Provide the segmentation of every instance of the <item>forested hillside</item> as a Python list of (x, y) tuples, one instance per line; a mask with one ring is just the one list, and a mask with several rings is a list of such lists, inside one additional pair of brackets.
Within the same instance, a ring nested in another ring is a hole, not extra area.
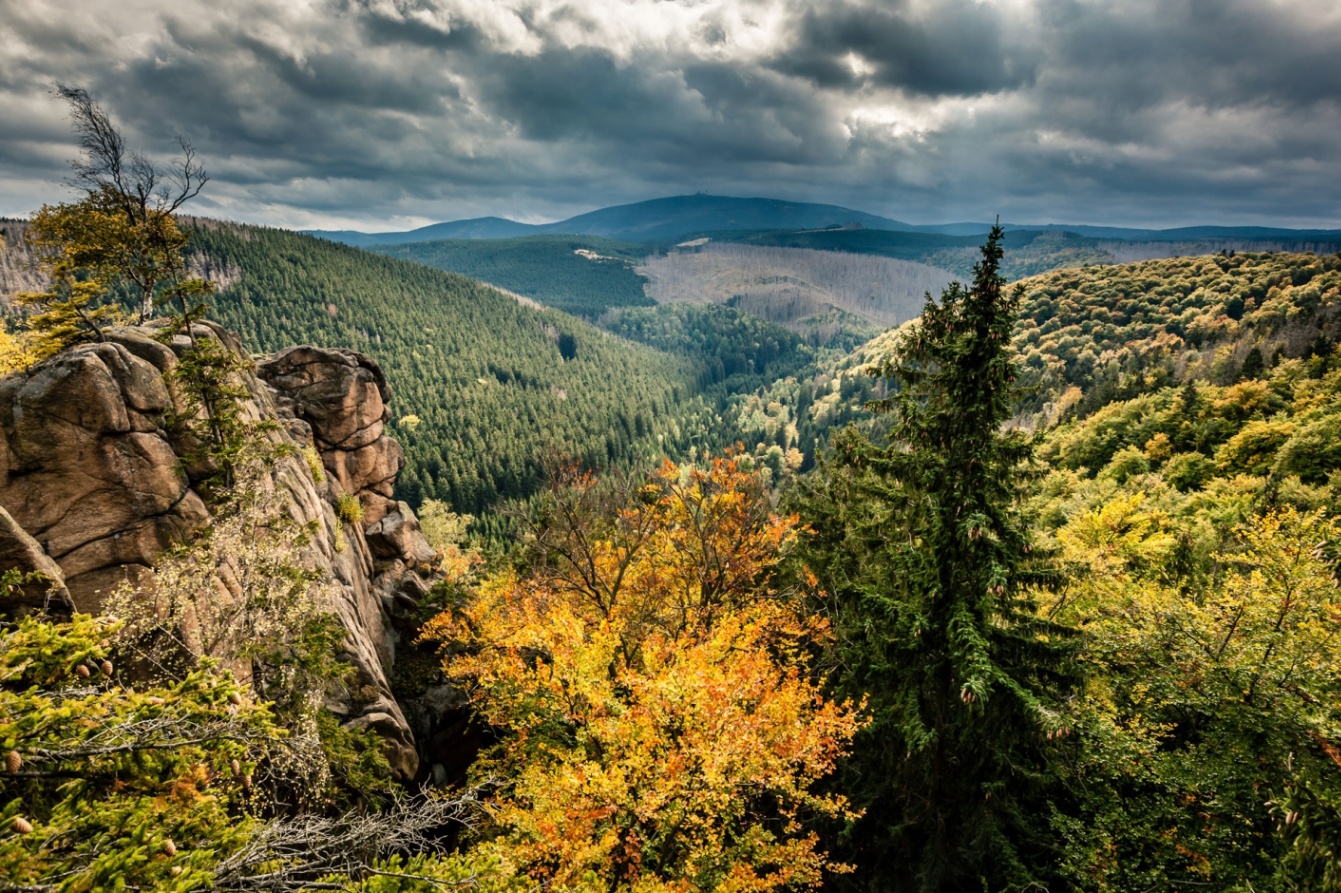
[[(1074, 232), (1065, 228), (1049, 229), (1010, 229), (1003, 238), (1007, 253), (1002, 262), (1002, 274), (1012, 282), (1053, 270), (1235, 252), (1313, 252), (1327, 255), (1341, 249), (1341, 238), (1332, 233), (1301, 231), (1296, 238), (1281, 230), (1269, 236), (1253, 237), (1250, 231), (1225, 230), (1225, 234), (1213, 235), (1213, 229), (1165, 232), (1184, 234), (1157, 239), (1162, 233), (1150, 232), (1137, 239)], [(950, 271), (967, 280), (977, 259), (977, 245), (981, 237), (922, 231), (901, 232), (854, 228), (832, 228), (806, 231), (771, 231), (748, 233), (715, 233), (719, 239), (746, 244), (789, 247), (878, 255), (915, 261)], [(1105, 232), (1102, 228), (1076, 227), (1081, 231)]]
[(32, 263), (32, 258), (23, 240), (23, 234), (28, 226), (26, 222), (0, 218), (0, 295), (8, 295), (15, 292), (39, 288), (41, 283), (41, 275)]
[(653, 303), (644, 293), (644, 278), (633, 268), (648, 254), (648, 246), (594, 237), (541, 235), (504, 239), (459, 239), (372, 246), (371, 251), (461, 274), (511, 290), (566, 312), (593, 319), (612, 307), (643, 306)]
[[(1020, 354), (1026, 391), (1017, 407), (1017, 423), (1033, 428), (1053, 424), (1065, 416), (1086, 415), (1111, 402), (1194, 379), (1228, 385), (1244, 374), (1251, 376), (1281, 360), (1326, 352), (1341, 336), (1341, 259), (1336, 255), (1257, 253), (1245, 252), (1056, 271), (1022, 281), (1025, 294), (1013, 341)], [(897, 348), (901, 331), (894, 328), (847, 354), (833, 354), (789, 379), (779, 380), (748, 401), (756, 408), (740, 416), (746, 440), (789, 430), (797, 432), (795, 443), (809, 458), (836, 425), (870, 416), (861, 407), (879, 388), (863, 371)]]
[(855, 343), (916, 315), (926, 291), (938, 291), (951, 276), (943, 270), (891, 258), (834, 251), (763, 247), (713, 242), (703, 245), (660, 251), (646, 245), (587, 236), (532, 236), (521, 238), (430, 241), (374, 246), (371, 251), (466, 275), (526, 296), (546, 305), (596, 321), (611, 310), (662, 303), (728, 303), (749, 314), (800, 331), (813, 344)]
[(899, 324), (917, 316), (926, 292), (938, 292), (952, 278), (946, 271), (921, 264), (884, 257), (831, 251), (710, 243), (651, 256), (637, 270), (647, 278), (647, 293), (659, 303), (694, 302), (728, 303), (755, 316), (807, 333), (822, 322), (835, 309), (867, 321), (873, 332)]
[(539, 458), (550, 449), (600, 465), (624, 463), (718, 443), (716, 414), (694, 394), (698, 373), (692, 361), (621, 340), (562, 312), (534, 310), (480, 283), (451, 274), (284, 231), (201, 222), (193, 227), (190, 253), (196, 266), (219, 279), (213, 313), (257, 351), (304, 343), (352, 347), (378, 359), (395, 389), (395, 431), (405, 447), (408, 465), (399, 485), (401, 494), (415, 503), (422, 497), (442, 498), (461, 511), (476, 511), (502, 498), (528, 495), (539, 482)]
[(664, 351), (692, 358), (702, 366), (701, 388), (727, 394), (749, 393), (760, 387), (798, 371), (814, 360), (815, 354), (796, 333), (731, 307), (708, 304), (678, 304), (664, 307), (626, 309), (609, 315), (605, 324), (607, 329), (617, 334)]
[(1113, 399), (1194, 378), (1225, 385), (1246, 373), (1250, 377), (1282, 358), (1327, 351), (1341, 333), (1337, 317), (1341, 310), (1341, 255), (1245, 253), (1168, 259), (1121, 266), (1059, 271), (1025, 281), (1025, 307), (1014, 338), (1041, 389), (1030, 403), (1040, 410), (1044, 401), (1057, 401), (1069, 386), (1083, 389), (1081, 412), (1093, 410)]
[[(832, 228), (797, 231), (764, 231), (749, 233), (713, 233), (714, 238), (742, 244), (795, 248), (880, 256), (916, 262), (943, 269), (962, 279), (971, 275), (980, 236), (953, 235), (933, 232), (905, 232), (858, 228), (836, 227)], [(1090, 240), (1041, 234), (1035, 231), (1014, 231), (1006, 233), (1004, 242), (1008, 253), (1002, 264), (1003, 275), (1012, 280), (1038, 272), (1058, 267), (1110, 262), (1112, 257), (1094, 248)]]
[[(242, 334), (252, 349), (266, 352), (300, 342), (349, 347), (369, 353), (383, 365), (396, 390), (396, 432), (406, 449), (409, 466), (399, 480), (399, 495), (417, 505), (422, 498), (442, 499), (459, 511), (478, 512), (506, 498), (530, 495), (539, 483), (541, 457), (554, 452), (598, 464), (632, 465), (662, 454), (681, 456), (724, 447), (743, 439), (763, 453), (795, 447), (795, 435), (762, 421), (753, 393), (778, 379), (802, 373), (818, 356), (797, 334), (733, 308), (714, 306), (606, 306), (597, 299), (587, 307), (604, 311), (605, 331), (558, 311), (541, 309), (466, 278), (285, 231), (199, 220), (191, 222), (187, 264), (216, 285), (212, 314)], [(555, 266), (574, 275), (554, 277), (581, 300), (587, 284), (612, 283), (611, 271), (639, 282), (626, 260), (593, 259), (570, 251), (567, 238), (522, 239), (555, 253)], [(40, 281), (15, 224), (0, 285), (7, 295)], [(871, 331), (861, 319), (833, 312), (814, 326), (824, 342), (847, 348)], [(545, 287), (544, 265), (530, 259), (532, 278), (513, 284)], [(602, 250), (620, 250), (619, 243), (587, 239)]]

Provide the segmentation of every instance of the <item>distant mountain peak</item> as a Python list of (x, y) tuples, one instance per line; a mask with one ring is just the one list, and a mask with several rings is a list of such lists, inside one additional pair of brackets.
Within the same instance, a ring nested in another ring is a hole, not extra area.
[[(535, 235), (583, 235), (670, 246), (716, 233), (778, 231), (855, 230), (917, 233), (962, 237), (980, 237), (990, 231), (989, 223), (964, 222), (918, 226), (841, 206), (763, 197), (736, 197), (697, 192), (605, 207), (550, 224), (526, 224), (499, 217), (485, 217), (434, 224), (405, 232), (366, 233), (351, 231), (304, 231), (308, 234), (361, 247), (454, 239), (493, 239)], [(1205, 226), (1158, 230), (1086, 225), (1048, 224), (1005, 224), (1007, 230), (1070, 232), (1084, 237), (1136, 241), (1173, 241), (1210, 238), (1265, 238), (1338, 237), (1341, 230), (1294, 230), (1249, 226)]]
[(493, 216), (435, 224), (406, 232), (368, 233), (349, 231), (304, 231), (311, 235), (361, 247), (452, 239), (483, 239), (549, 234), (591, 235), (637, 242), (671, 244), (713, 232), (839, 228), (863, 228), (892, 231), (908, 231), (916, 229), (906, 223), (839, 206), (760, 197), (737, 197), (697, 193), (652, 199), (603, 208), (550, 224), (531, 225)]

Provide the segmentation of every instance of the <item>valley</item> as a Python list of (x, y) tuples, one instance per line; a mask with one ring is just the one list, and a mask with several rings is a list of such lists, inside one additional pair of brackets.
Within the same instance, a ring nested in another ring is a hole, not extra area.
[(38, 0), (5, 4), (0, 37), (0, 893), (1341, 893), (1341, 6), (1316, 0), (1181, 0), (383, 0), (368, 2)]
[[(861, 406), (880, 389), (863, 371), (897, 344), (897, 331), (965, 265), (943, 240), (973, 241), (974, 236), (854, 228), (730, 234), (731, 242), (703, 236), (678, 249), (584, 234), (423, 241), (374, 246), (374, 254), (291, 233), (201, 220), (192, 225), (191, 264), (216, 284), (215, 315), (263, 352), (295, 343), (333, 344), (376, 356), (396, 383), (402, 420), (392, 420), (410, 459), (397, 493), (414, 504), (433, 498), (474, 514), (537, 492), (542, 452), (568, 453), (593, 463), (632, 466), (664, 453), (681, 459), (742, 442), (754, 453), (799, 451), (796, 467), (809, 468), (833, 431), (868, 415)], [(1025, 303), (1015, 336), (1029, 393), (1018, 412), (1031, 429), (1188, 379), (1228, 382), (1252, 353), (1267, 366), (1335, 341), (1336, 276), (1317, 255), (1238, 252), (1117, 264), (1111, 258), (1188, 250), (1208, 243), (1127, 241), (1015, 230), (1006, 232), (1004, 270), (1061, 264), (1062, 269), (1024, 279)], [(13, 221), (0, 266), (0, 292), (10, 294), (38, 283)], [(662, 214), (642, 222), (618, 208), (620, 225), (648, 232), (677, 232)], [(1270, 245), (1293, 243), (1272, 232)]]
[[(1341, 502), (1341, 253), (1276, 250), (1290, 241), (1138, 241), (1072, 234), (993, 231), (967, 286), (968, 235), (856, 228), (702, 234), (667, 246), (579, 233), (351, 245), (281, 230), (192, 218), (183, 269), (212, 283), (209, 323), (173, 337), (175, 321), (117, 327), (28, 368), (22, 309), (7, 314), (11, 449), (32, 453), (30, 408), (49, 378), (101, 375), (116, 384), (109, 405), (169, 407), (180, 369), (203, 344), (247, 345), (234, 368), (244, 405), (277, 451), (247, 467), (246, 491), (223, 490), (193, 451), (209, 409), (86, 412), (77, 436), (112, 457), (156, 436), (190, 487), (183, 512), (212, 533), (166, 558), (136, 538), (161, 587), (210, 624), (222, 621), (192, 590), (255, 562), (248, 621), (257, 625), (252, 691), (289, 699), (285, 685), (340, 687), (356, 672), (364, 681), (324, 705), (288, 700), (276, 719), (326, 752), (303, 758), (334, 815), (352, 798), (385, 798), (400, 828), (435, 820), (437, 799), (406, 806), (389, 790), (423, 781), (448, 789), (487, 767), (521, 781), (494, 799), (492, 846), (551, 852), (563, 872), (607, 858), (567, 854), (573, 829), (537, 844), (527, 829), (535, 814), (568, 829), (575, 801), (599, 818), (647, 808), (638, 787), (587, 782), (607, 762), (666, 784), (703, 784), (690, 764), (712, 753), (739, 764), (726, 783), (736, 798), (766, 760), (779, 789), (732, 818), (713, 796), (681, 792), (667, 815), (695, 810), (707, 845), (728, 849), (723, 828), (771, 820), (774, 797), (804, 797), (814, 812), (787, 842), (792, 859), (853, 859), (894, 889), (910, 889), (909, 866), (961, 841), (883, 841), (888, 826), (921, 821), (931, 793), (955, 823), (1025, 841), (1024, 823), (1042, 821), (1059, 842), (1030, 869), (1068, 884), (1101, 872), (1124, 891), (1201, 877), (1292, 878), (1332, 863), (1296, 843), (1329, 840), (1333, 750), (1337, 530), (1329, 515)], [(937, 738), (893, 759), (880, 742), (904, 735), (909, 691), (944, 707)], [(0, 293), (44, 287), (18, 222), (6, 222)], [(1006, 745), (1040, 774), (1023, 779), (982, 762), (946, 778), (925, 765), (942, 753), (996, 759)], [(119, 568), (117, 553), (93, 571), (62, 553), (66, 605), (103, 597), (93, 584)], [(474, 843), (448, 856), (418, 854), (417, 872), (500, 871)], [(63, 454), (11, 466), (10, 486), (39, 486), (70, 463)], [(156, 687), (145, 697), (209, 715), (209, 700), (242, 696)], [(301, 782), (279, 773), (251, 782), (257, 748), (233, 751), (234, 778), (283, 792)], [(296, 499), (308, 531), (281, 543), (285, 522), (261, 493)], [(334, 613), (317, 614), (301, 594), (321, 575), (338, 581)], [(952, 607), (977, 635), (952, 648), (936, 619)], [(788, 779), (808, 773), (845, 794), (799, 794)], [(981, 809), (983, 789), (1044, 819)], [(737, 731), (700, 739), (705, 704)], [(797, 762), (797, 735), (843, 759)], [(115, 647), (84, 631), (67, 646), (100, 655)], [(866, 812), (850, 833), (834, 830), (848, 802)], [(325, 865), (322, 849), (297, 848), (289, 864)], [(160, 622), (117, 596), (115, 604), (148, 630)], [(598, 756), (569, 742), (568, 725), (602, 744)], [(352, 652), (333, 663), (320, 655), (336, 640)], [(240, 712), (253, 735), (272, 714)], [(987, 715), (1001, 732), (986, 742), (977, 723)], [(487, 722), (501, 746), (482, 744), (477, 723)], [(23, 648), (40, 624), (2, 641)], [(1321, 825), (1284, 832), (1301, 812)], [(959, 673), (950, 692), (926, 674)], [(275, 673), (296, 656), (307, 675)], [(656, 871), (685, 871), (671, 852)], [(321, 560), (299, 556), (312, 535)], [(648, 762), (650, 739), (670, 763)]]

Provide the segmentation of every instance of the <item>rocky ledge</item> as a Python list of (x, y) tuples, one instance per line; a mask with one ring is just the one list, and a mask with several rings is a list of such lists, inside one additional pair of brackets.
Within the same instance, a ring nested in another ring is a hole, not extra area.
[[(107, 593), (144, 573), (161, 553), (210, 518), (197, 486), (205, 470), (194, 469), (182, 459), (190, 450), (169, 430), (168, 417), (183, 409), (168, 374), (189, 342), (183, 335), (163, 344), (160, 326), (108, 328), (104, 342), (77, 346), (0, 382), (0, 566), (40, 572), (56, 584), (29, 584), (0, 599), (0, 612), (14, 613), (42, 605), (97, 614)], [(357, 668), (357, 683), (327, 705), (348, 725), (373, 729), (383, 737), (396, 775), (405, 781), (416, 775), (419, 761), (412, 731), (388, 684), (396, 652), (392, 616), (415, 604), (434, 582), (434, 554), (408, 505), (395, 501), (392, 488), (405, 460), (399, 444), (384, 432), (391, 392), (375, 360), (348, 350), (293, 347), (259, 361), (241, 377), (249, 395), (241, 409), (249, 421), (274, 421), (265, 436), (294, 448), (270, 470), (270, 480), (298, 523), (316, 531), (305, 557), (339, 589), (335, 609), (346, 630), (344, 657)], [(199, 323), (196, 338), (214, 338), (240, 356), (245, 355), (237, 338), (214, 324)], [(363, 509), (360, 523), (344, 523), (336, 509), (342, 497), (357, 496)], [(315, 447), (327, 474), (314, 476), (301, 452)]]

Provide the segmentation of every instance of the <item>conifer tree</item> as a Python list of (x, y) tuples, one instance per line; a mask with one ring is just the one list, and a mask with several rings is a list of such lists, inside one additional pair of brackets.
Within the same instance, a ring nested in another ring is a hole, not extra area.
[(996, 226), (984, 246), (971, 289), (953, 282), (937, 302), (929, 295), (920, 321), (904, 335), (897, 353), (871, 373), (895, 383), (893, 395), (870, 406), (892, 415), (888, 444), (878, 444), (852, 428), (840, 436), (816, 484), (801, 498), (815, 532), (810, 562), (820, 573), (837, 633), (835, 681), (841, 695), (868, 693), (873, 723), (859, 735), (842, 784), (867, 815), (845, 833), (848, 859), (859, 867), (848, 883), (869, 889), (937, 891), (1022, 889), (1045, 878), (1051, 858), (1046, 833), (1047, 749), (1068, 733), (1047, 705), (1066, 678), (1066, 635), (1038, 620), (1027, 592), (1047, 575), (1046, 563), (1033, 551), (1019, 505), (1030, 444), (1021, 433), (1003, 431), (1018, 390), (1010, 342), (1020, 291), (1006, 291), (999, 269), (1003, 231)]

